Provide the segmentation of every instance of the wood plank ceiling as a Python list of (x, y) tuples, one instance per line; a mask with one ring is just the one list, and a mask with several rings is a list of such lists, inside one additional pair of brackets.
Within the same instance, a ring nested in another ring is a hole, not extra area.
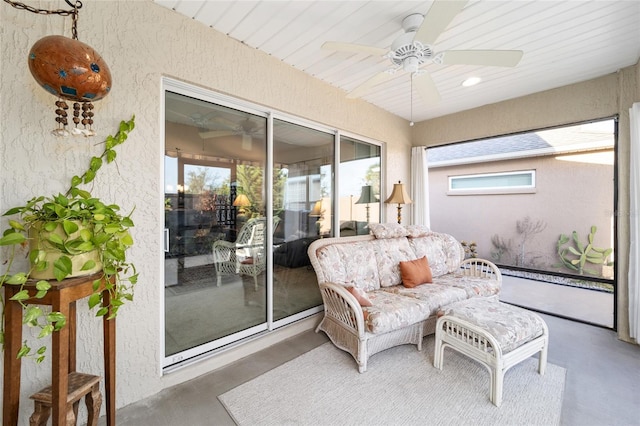
[[(441, 96), (440, 102), (424, 103), (414, 86), (412, 93), (409, 73), (400, 69), (389, 80), (374, 87), (360, 98), (408, 120), (420, 121), (603, 76), (636, 63), (640, 56), (640, 1), (628, 0), (570, 0), (542, 1), (511, 0), (507, 1), (471, 0), (439, 36), (433, 46), (434, 51), (478, 49), (516, 49), (525, 52), (520, 63), (514, 68), (488, 66), (423, 64), (420, 68), (430, 74)], [(326, 40), (361, 44), (387, 49), (402, 32), (402, 20), (411, 13), (427, 14), (433, 1), (272, 1), (228, 1), (154, 0), (157, 4), (194, 19), (249, 46), (260, 50), (316, 78), (345, 91), (345, 95), (376, 74), (391, 68), (391, 61), (385, 57), (325, 50), (320, 47)], [(471, 76), (481, 77), (481, 83), (471, 87), (461, 87), (462, 81)]]

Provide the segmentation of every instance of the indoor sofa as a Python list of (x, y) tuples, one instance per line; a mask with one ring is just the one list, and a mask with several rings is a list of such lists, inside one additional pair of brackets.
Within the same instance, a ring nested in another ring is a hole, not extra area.
[(502, 280), (500, 270), (490, 261), (475, 258), (466, 259), (463, 247), (452, 235), (430, 231), (427, 227), (416, 225), (403, 226), (398, 224), (369, 224), (371, 235), (348, 237), (318, 239), (309, 246), (308, 254), (317, 276), (324, 304), (324, 316), (316, 331), (324, 331), (336, 346), (350, 353), (355, 359), (361, 372), (366, 371), (368, 358), (379, 351), (401, 344), (415, 344), (421, 350), (423, 336), (434, 333), (437, 313), (446, 305), (473, 297), (498, 298)]

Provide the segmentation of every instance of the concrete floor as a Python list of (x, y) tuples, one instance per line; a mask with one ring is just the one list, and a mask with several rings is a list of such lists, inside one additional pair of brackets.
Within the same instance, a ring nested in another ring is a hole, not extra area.
[(614, 309), (614, 294), (606, 292), (542, 282), (510, 276), (503, 275), (503, 284), (500, 295), (500, 300), (505, 302), (524, 307), (537, 311), (577, 320), (613, 329)]
[[(550, 331), (549, 362), (566, 368), (567, 372), (561, 420), (562, 425), (589, 426), (640, 426), (640, 346), (619, 341), (613, 331), (543, 314)], [(307, 331), (250, 356), (239, 360), (231, 365), (161, 392), (155, 396), (120, 409), (117, 414), (117, 423), (122, 426), (229, 425), (235, 424), (218, 400), (217, 396), (328, 341), (325, 335)], [(317, 424), (339, 424), (339, 419), (327, 419)]]

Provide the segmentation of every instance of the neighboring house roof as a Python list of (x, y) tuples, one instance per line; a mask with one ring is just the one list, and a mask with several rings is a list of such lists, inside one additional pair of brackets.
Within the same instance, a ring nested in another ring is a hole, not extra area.
[(505, 136), (428, 148), (428, 167), (435, 167), (503, 160), (546, 155), (555, 155), (563, 153), (599, 150), (613, 148), (614, 142), (613, 132), (591, 131), (582, 131), (580, 125), (562, 128)]
[(428, 157), (429, 163), (474, 157), (481, 157), (509, 153), (542, 149), (551, 147), (551, 145), (534, 133), (525, 134), (501, 137), (471, 142), (459, 143), (438, 147), (428, 149)]

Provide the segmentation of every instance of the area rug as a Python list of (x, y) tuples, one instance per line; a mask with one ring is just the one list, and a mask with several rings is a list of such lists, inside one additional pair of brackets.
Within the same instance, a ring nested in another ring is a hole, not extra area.
[[(172, 295), (180, 295), (209, 288), (216, 286), (216, 272), (214, 266), (210, 264), (186, 268), (178, 275), (179, 284), (165, 287), (168, 293)], [(228, 276), (223, 276), (223, 280), (230, 281), (228, 278), (233, 278)]]
[(544, 377), (537, 374), (537, 358), (530, 358), (511, 368), (505, 375), (502, 407), (496, 407), (489, 401), (489, 373), (483, 366), (449, 349), (445, 350), (444, 368), (441, 372), (433, 367), (433, 335), (426, 338), (421, 353), (412, 344), (395, 347), (372, 356), (369, 360), (367, 373), (359, 374), (353, 357), (329, 343), (323, 345), (221, 395), (219, 399), (238, 425), (514, 425), (559, 425), (566, 372), (564, 368), (549, 363)]

